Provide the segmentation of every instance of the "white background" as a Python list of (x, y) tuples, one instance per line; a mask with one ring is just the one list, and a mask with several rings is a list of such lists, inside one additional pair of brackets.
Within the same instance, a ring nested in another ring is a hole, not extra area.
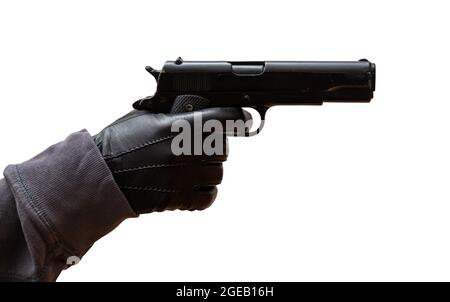
[(96, 243), (80, 264), (62, 273), (58, 281), (150, 280), (156, 281), (450, 281), (450, 143), (449, 54), (448, 29), (450, 25), (447, 1), (218, 1), (17, 1), (0, 2), (0, 168), (26, 160), (73, 132), (86, 128), (93, 134), (131, 109), (132, 101), (154, 93), (155, 81), (144, 69), (145, 64), (159, 69), (165, 61), (181, 56), (186, 60), (356, 60), (364, 57), (377, 64), (377, 91), (371, 104), (326, 104), (320, 107), (279, 107), (269, 110), (265, 130), (255, 138), (230, 138), (231, 155), (225, 166), (225, 177), (215, 204), (204, 212), (170, 212), (147, 215), (125, 222), (113, 232)]

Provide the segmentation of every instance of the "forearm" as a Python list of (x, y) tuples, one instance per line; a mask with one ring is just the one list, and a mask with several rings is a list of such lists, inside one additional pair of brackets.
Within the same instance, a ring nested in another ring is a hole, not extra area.
[(21, 164), (8, 166), (4, 173), (5, 179), (0, 180), (0, 258), (0, 279), (7, 280), (54, 281), (61, 271), (67, 267), (66, 261), (70, 256), (82, 257), (96, 240), (108, 233), (126, 218), (136, 216), (118, 187), (96, 146), (87, 132), (83, 131), (71, 135), (64, 141), (51, 147), (32, 159)]

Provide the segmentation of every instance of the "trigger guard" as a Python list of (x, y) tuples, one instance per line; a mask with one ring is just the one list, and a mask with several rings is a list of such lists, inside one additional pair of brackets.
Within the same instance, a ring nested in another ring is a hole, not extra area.
[(252, 106), (254, 107), (249, 107), (256, 110), (260, 116), (260, 120), (261, 118), (260, 124), (256, 130), (252, 131), (246, 131), (244, 135), (235, 135), (238, 136), (242, 136), (249, 137), (254, 136), (260, 133), (264, 127), (265, 123), (265, 117), (266, 113), (269, 108), (270, 107), (262, 106)]

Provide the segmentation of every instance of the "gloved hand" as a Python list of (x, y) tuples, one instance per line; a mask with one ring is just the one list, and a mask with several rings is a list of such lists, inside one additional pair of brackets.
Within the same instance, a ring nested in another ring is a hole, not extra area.
[[(225, 127), (225, 120), (249, 120), (251, 116), (240, 108), (209, 108), (200, 111), (172, 114), (155, 114), (144, 111), (133, 111), (116, 121), (94, 136), (94, 140), (100, 150), (118, 185), (128, 200), (132, 208), (138, 213), (179, 209), (184, 210), (202, 210), (211, 205), (217, 194), (216, 185), (221, 183), (223, 172), (222, 164), (227, 158), (227, 152), (220, 154), (207, 155), (203, 152), (199, 155), (174, 155), (171, 149), (171, 141), (179, 134), (171, 131), (172, 123), (177, 120), (186, 120), (190, 125), (194, 125), (194, 114), (201, 113), (203, 124), (208, 120), (214, 119), (219, 121)], [(225, 151), (228, 150), (226, 135), (221, 135)], [(201, 136), (202, 142), (207, 135)]]

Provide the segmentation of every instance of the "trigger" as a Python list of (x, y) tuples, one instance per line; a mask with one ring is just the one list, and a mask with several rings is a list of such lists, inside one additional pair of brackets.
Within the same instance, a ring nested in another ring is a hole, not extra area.
[(147, 72), (149, 72), (156, 80), (157, 81), (158, 81), (160, 73), (160, 71), (152, 68), (153, 67), (147, 66), (145, 68)]

